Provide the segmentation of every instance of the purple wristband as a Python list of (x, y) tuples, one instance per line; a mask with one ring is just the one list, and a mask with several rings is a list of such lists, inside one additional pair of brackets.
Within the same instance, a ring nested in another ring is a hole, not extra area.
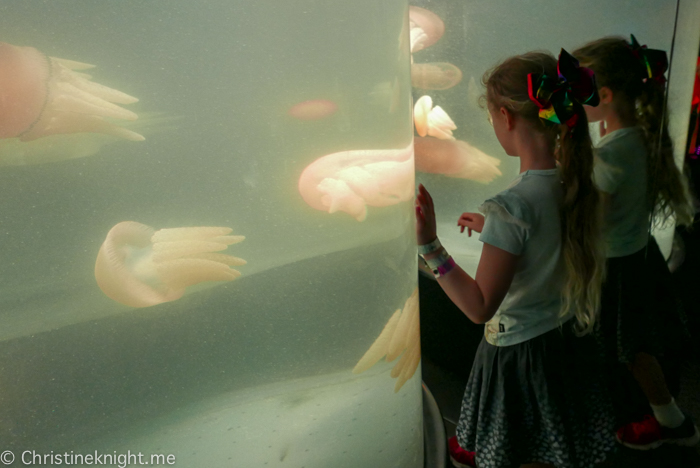
[(442, 277), (452, 270), (456, 265), (451, 255), (447, 260), (436, 268), (432, 270), (433, 274), (436, 278)]

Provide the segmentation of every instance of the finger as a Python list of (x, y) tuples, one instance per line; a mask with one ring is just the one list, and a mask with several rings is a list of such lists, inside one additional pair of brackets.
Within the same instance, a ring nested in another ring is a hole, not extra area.
[(472, 233), (472, 229), (470, 228), (468, 228), (468, 236), (471, 237)]
[(464, 226), (460, 226), (460, 232), (463, 233), (464, 231)]

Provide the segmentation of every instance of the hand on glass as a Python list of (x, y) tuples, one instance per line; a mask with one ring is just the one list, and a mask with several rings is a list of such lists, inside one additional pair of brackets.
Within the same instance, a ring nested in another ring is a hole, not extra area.
[(425, 187), (419, 183), (418, 193), (415, 200), (416, 222), (416, 232), (418, 245), (422, 245), (427, 244), (436, 239), (436, 224), (433, 200)]
[(478, 213), (474, 213), (464, 212), (460, 217), (458, 221), (458, 225), (462, 228), (460, 232), (464, 232), (465, 226), (468, 230), (468, 236), (471, 237), (472, 231), (480, 233), (483, 229), (485, 218), (484, 220), (484, 216)]

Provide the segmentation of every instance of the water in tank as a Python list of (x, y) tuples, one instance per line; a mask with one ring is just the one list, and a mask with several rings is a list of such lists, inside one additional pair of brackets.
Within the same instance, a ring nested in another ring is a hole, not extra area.
[(118, 1), (6, 2), (0, 5), (0, 430), (0, 446), (23, 463), (107, 463), (136, 466), (158, 454), (182, 467), (419, 467), (423, 465), (420, 351), (413, 206), (414, 182), (408, 6), (404, 0), (186, 1)]
[[(429, 118), (415, 140), (416, 180), (424, 184), (435, 200), (440, 240), (459, 265), (472, 275), (476, 272), (482, 245), (476, 234), (461, 233), (456, 221), (463, 212), (475, 212), (484, 200), (505, 189), (519, 172), (519, 159), (506, 155), (496, 139), (481, 97), (485, 91), (480, 81), (485, 72), (507, 57), (533, 50), (546, 50), (557, 56), (561, 48), (571, 51), (589, 41), (608, 35), (628, 37), (633, 33), (644, 46), (667, 51), (671, 59), (671, 77), (669, 90), (670, 130), (681, 162), (686, 133), (698, 35), (697, 22), (700, 15), (696, 1), (655, 0), (611, 2), (602, 0), (554, 3), (545, 0), (492, 2), (487, 0), (458, 1), (410, 0), (412, 6), (442, 19), (442, 26), (436, 30), (440, 37), (426, 47), (414, 47), (412, 57), (413, 101), (422, 103), (416, 107), (416, 116), (431, 113), (425, 109), (441, 108), (433, 117), (435, 129), (430, 133)], [(657, 232), (666, 253), (670, 248), (669, 235), (673, 229)], [(597, 140), (598, 128), (591, 124), (592, 138)]]

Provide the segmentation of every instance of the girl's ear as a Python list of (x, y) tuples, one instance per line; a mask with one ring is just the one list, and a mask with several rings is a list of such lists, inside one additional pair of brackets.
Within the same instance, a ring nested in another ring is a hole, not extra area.
[(612, 102), (613, 98), (613, 91), (608, 87), (604, 86), (599, 89), (599, 94), (600, 102), (604, 104), (609, 104)]
[(500, 107), (499, 111), (506, 125), (506, 129), (510, 131), (514, 128), (515, 121), (515, 117), (513, 113), (508, 109), (504, 107)]

